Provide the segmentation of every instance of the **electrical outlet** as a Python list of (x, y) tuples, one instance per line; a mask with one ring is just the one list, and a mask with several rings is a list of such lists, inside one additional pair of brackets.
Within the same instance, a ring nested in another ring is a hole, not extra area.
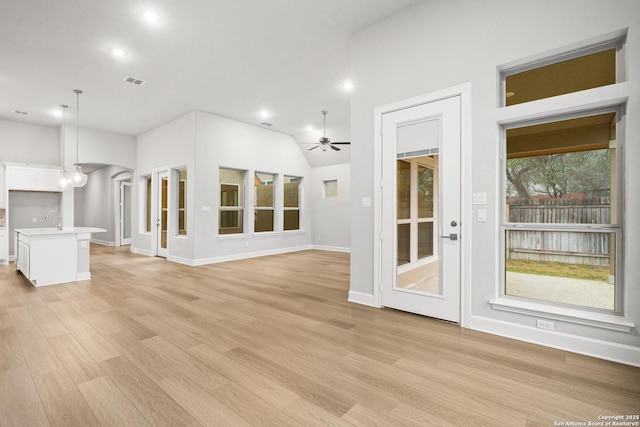
[(31, 219), (32, 223), (37, 223), (37, 217), (32, 217)]
[(536, 319), (536, 324), (537, 328), (545, 330), (554, 331), (555, 329), (555, 324), (553, 321), (538, 319)]

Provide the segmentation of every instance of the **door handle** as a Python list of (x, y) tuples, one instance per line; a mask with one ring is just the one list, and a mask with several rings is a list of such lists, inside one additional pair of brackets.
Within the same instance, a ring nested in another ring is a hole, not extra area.
[(454, 233), (452, 233), (448, 235), (442, 235), (439, 237), (444, 238), (445, 238), (449, 239), (453, 241), (457, 241), (458, 239), (458, 234)]

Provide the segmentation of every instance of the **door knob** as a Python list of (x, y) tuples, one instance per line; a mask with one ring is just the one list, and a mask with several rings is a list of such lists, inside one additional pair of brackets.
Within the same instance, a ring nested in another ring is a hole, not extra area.
[(458, 225), (456, 221), (454, 220), (455, 221), (451, 221), (450, 225), (453, 227), (456, 227)]

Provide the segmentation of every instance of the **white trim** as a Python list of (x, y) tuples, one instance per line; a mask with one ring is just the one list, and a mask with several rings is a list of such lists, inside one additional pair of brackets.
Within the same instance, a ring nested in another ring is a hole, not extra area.
[(354, 303), (378, 308), (381, 306), (376, 305), (380, 298), (375, 298), (374, 295), (359, 292), (355, 291), (349, 291), (348, 297), (348, 301)]
[[(461, 110), (460, 123), (461, 130), (461, 225), (460, 234), (461, 290), (460, 325), (466, 328), (469, 320), (471, 304), (470, 279), (470, 259), (472, 228), (472, 206), (465, 202), (471, 199), (471, 157), (472, 124), (471, 83), (467, 82), (459, 85), (411, 98), (376, 107), (374, 111), (374, 202), (373, 206), (374, 220), (373, 237), (374, 257), (374, 273), (373, 294), (364, 300), (373, 302), (364, 304), (376, 307), (381, 307), (380, 289), (381, 285), (381, 245), (380, 236), (382, 227), (381, 218), (382, 209), (381, 198), (382, 194), (381, 181), (382, 164), (381, 151), (381, 131), (383, 114), (424, 104), (460, 95)], [(359, 302), (360, 298), (350, 299), (350, 301)]]
[[(249, 252), (227, 255), (217, 257), (201, 258), (202, 259), (188, 260), (188, 265), (197, 266), (217, 263), (240, 260), (264, 256), (274, 255), (307, 250), (313, 249), (311, 245), (303, 245), (294, 247), (275, 249), (261, 251)], [(181, 258), (172, 256), (170, 260), (174, 260), (178, 263)]]
[(151, 252), (150, 250), (134, 247), (132, 246), (130, 249), (131, 252), (137, 254), (148, 256), (154, 256)]
[(113, 241), (109, 241), (98, 239), (93, 238), (90, 240), (92, 244), (93, 243), (100, 245), (107, 246), (116, 246), (116, 243)]
[(86, 272), (84, 273), (77, 273), (76, 276), (76, 281), (81, 281), (90, 280), (91, 278), (91, 274), (90, 272)]
[(624, 364), (640, 367), (640, 347), (616, 343), (554, 331), (543, 330), (530, 326), (526, 326), (479, 316), (471, 316), (469, 320), (469, 328), (482, 332), (549, 347)]
[(622, 332), (629, 333), (636, 325), (619, 316), (603, 313), (586, 311), (563, 307), (558, 307), (544, 304), (505, 298), (500, 298), (489, 301), (493, 309), (555, 320), (589, 326)]
[(350, 253), (350, 247), (343, 247), (324, 245), (311, 245), (311, 249), (315, 250), (328, 251), (335, 252)]

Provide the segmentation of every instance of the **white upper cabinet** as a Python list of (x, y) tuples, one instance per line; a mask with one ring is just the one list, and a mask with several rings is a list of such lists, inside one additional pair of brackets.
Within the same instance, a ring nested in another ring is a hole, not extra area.
[(40, 191), (53, 191), (58, 192), (62, 190), (57, 185), (57, 181), (61, 168), (53, 166), (49, 167), (45, 166), (15, 165), (6, 164), (7, 180), (7, 190)]

